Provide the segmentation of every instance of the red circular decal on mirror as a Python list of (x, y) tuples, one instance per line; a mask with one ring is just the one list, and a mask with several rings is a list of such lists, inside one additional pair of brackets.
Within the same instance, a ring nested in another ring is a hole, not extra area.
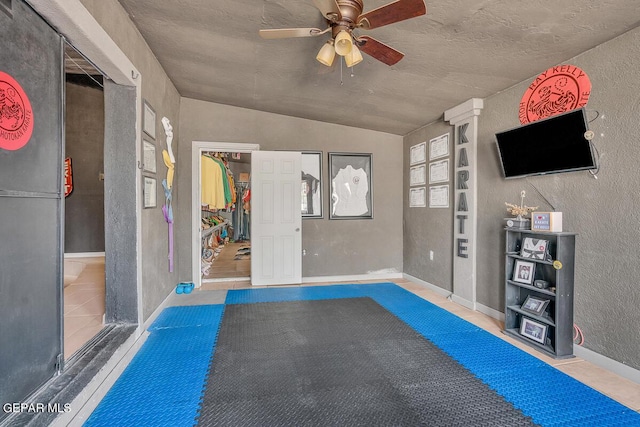
[(31, 137), (33, 129), (33, 114), (30, 102), (26, 94), (18, 82), (12, 77), (4, 72), (0, 71), (0, 148), (8, 150), (17, 150), (26, 145)]
[(549, 69), (537, 76), (522, 97), (519, 108), (519, 118), (522, 125), (531, 122), (585, 106), (588, 102), (591, 90), (591, 83), (588, 76), (579, 68), (572, 65), (560, 65)]

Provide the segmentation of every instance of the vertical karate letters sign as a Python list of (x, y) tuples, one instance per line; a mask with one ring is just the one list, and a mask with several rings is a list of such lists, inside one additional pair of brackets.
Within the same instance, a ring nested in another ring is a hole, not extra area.
[(458, 236), (456, 240), (456, 252), (458, 257), (464, 258), (468, 258), (468, 245), (469, 239), (465, 237), (465, 222), (468, 218), (467, 213), (469, 210), (467, 199), (467, 191), (470, 189), (468, 183), (470, 176), (468, 168), (470, 166), (467, 151), (465, 144), (470, 144), (466, 134), (469, 123), (464, 123), (458, 127), (458, 139), (457, 144), (460, 145), (456, 167), (457, 171), (456, 176), (456, 189), (459, 190), (458, 194), (458, 198), (456, 202), (456, 217), (458, 224)]
[(13, 77), (6, 73), (0, 71), (0, 149), (11, 150), (17, 150), (25, 146), (29, 141), (32, 135), (34, 125), (32, 108), (29, 99), (19, 83)]

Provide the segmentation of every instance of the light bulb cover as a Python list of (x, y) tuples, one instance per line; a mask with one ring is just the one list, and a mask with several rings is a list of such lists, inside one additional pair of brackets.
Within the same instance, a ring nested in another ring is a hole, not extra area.
[(351, 36), (346, 30), (342, 30), (336, 35), (334, 44), (335, 46), (335, 52), (341, 56), (345, 56), (351, 52), (353, 45), (353, 41)]
[(324, 65), (330, 67), (332, 66), (335, 56), (335, 50), (331, 40), (325, 43), (321, 48), (316, 57), (317, 60)]
[(354, 44), (350, 53), (349, 54), (345, 56), (345, 60), (346, 64), (348, 67), (352, 67), (358, 64), (363, 61), (363, 57), (360, 51), (355, 44)]

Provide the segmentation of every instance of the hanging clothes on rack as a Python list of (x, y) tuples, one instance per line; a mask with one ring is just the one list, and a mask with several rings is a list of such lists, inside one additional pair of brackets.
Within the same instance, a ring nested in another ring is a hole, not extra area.
[(243, 223), (243, 227), (245, 235), (245, 240), (250, 240), (250, 222), (251, 200), (251, 191), (249, 187), (247, 187), (244, 192), (242, 200), (243, 202), (242, 209), (244, 212)]
[(223, 209), (226, 207), (226, 203), (224, 185), (223, 170), (219, 163), (210, 155), (205, 154), (201, 156), (201, 201), (202, 205), (207, 205), (211, 209)]
[(248, 191), (250, 195), (249, 183), (245, 182), (239, 182), (236, 186), (236, 192), (241, 198), (237, 200), (236, 207), (233, 213), (234, 234), (233, 239), (237, 241), (249, 240), (248, 219), (247, 217), (248, 213), (245, 209), (245, 196)]

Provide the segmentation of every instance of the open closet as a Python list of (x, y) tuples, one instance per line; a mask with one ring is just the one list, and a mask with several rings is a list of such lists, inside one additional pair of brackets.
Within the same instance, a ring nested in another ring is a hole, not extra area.
[(251, 169), (251, 153), (236, 153), (212, 151), (202, 151), (201, 156), (201, 204), (201, 274), (202, 282), (222, 280), (232, 278), (249, 278), (251, 274), (251, 255), (250, 232), (251, 200), (250, 175)]

